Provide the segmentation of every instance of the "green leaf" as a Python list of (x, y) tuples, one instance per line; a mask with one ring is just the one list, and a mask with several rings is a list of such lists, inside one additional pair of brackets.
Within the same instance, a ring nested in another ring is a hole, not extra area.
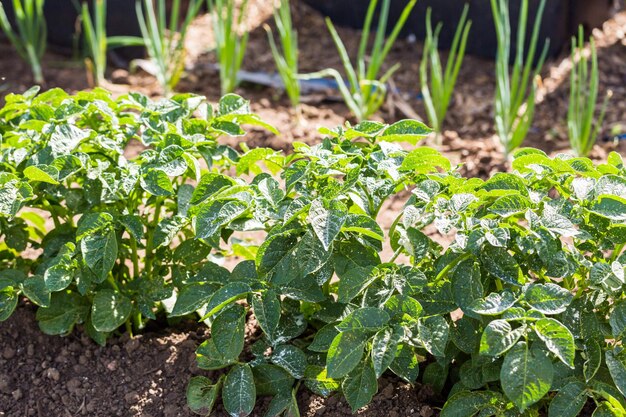
[(67, 292), (60, 292), (52, 294), (49, 307), (37, 309), (36, 317), (40, 328), (45, 334), (54, 335), (62, 335), (67, 334), (73, 329), (74, 325), (84, 320), (88, 315), (90, 306), (85, 299), (76, 294)]
[(420, 140), (432, 133), (432, 129), (431, 129), (421, 122), (414, 120), (402, 120), (395, 123), (388, 127), (378, 138), (379, 141), (396, 142), (406, 142), (415, 145)]
[(450, 278), (452, 283), (453, 292), (455, 300), (459, 307), (464, 311), (471, 311), (471, 306), (482, 299), (484, 290), (482, 285), (479, 264), (470, 258), (458, 264), (452, 273)]
[(217, 194), (220, 191), (235, 184), (234, 180), (224, 175), (216, 173), (207, 173), (202, 176), (197, 186), (193, 192), (190, 202), (191, 205), (196, 205), (203, 202)]
[(480, 343), (480, 354), (496, 357), (500, 356), (506, 352), (514, 346), (520, 338), (524, 332), (524, 328), (520, 327), (513, 329), (509, 322), (505, 320), (495, 320), (490, 322), (483, 332)]
[(612, 312), (609, 316), (609, 321), (612, 331), (613, 337), (618, 340), (622, 340), (626, 331), (626, 304), (625, 300), (620, 302), (616, 303), (614, 308)]
[(417, 174), (424, 174), (438, 172), (440, 168), (446, 171), (451, 170), (451, 164), (449, 160), (434, 149), (426, 147), (420, 147), (413, 150), (404, 158), (399, 171), (408, 172), (413, 172)]
[(367, 338), (366, 333), (360, 330), (352, 330), (339, 333), (334, 339), (329, 349), (327, 359), (327, 370), (329, 378), (342, 378), (352, 371), (359, 363), (363, 356), (363, 352)]
[(375, 335), (372, 342), (371, 355), (372, 363), (376, 378), (380, 378), (394, 360), (396, 355), (398, 345), (401, 340), (403, 335), (402, 333), (391, 328), (384, 328)]
[(419, 374), (419, 361), (412, 348), (404, 343), (398, 346), (395, 358), (389, 368), (397, 375), (408, 383), (412, 383), (416, 381)]
[(309, 350), (315, 352), (327, 352), (329, 349), (334, 339), (339, 333), (336, 327), (336, 323), (331, 323), (324, 326), (317, 331), (313, 340), (311, 344), (306, 348)]
[(337, 391), (340, 387), (340, 383), (336, 380), (328, 377), (326, 368), (314, 365), (310, 365), (306, 367), (304, 383), (306, 387), (318, 395), (325, 397), (329, 396), (332, 392)]
[(65, 123), (56, 125), (50, 136), (49, 144), (52, 149), (53, 154), (59, 156), (71, 153), (78, 145), (83, 140), (90, 136), (89, 130), (83, 130), (71, 123)]
[(225, 226), (242, 215), (246, 211), (247, 206), (244, 202), (235, 200), (218, 200), (211, 203), (201, 206), (196, 216), (195, 231), (197, 238), (214, 239), (219, 236), (220, 229)]
[(613, 404), (609, 402), (601, 402), (598, 406), (593, 412), (592, 417), (624, 417), (624, 412), (618, 408)]
[(514, 305), (517, 300), (514, 294), (507, 290), (503, 290), (505, 291), (492, 293), (483, 299), (477, 300), (470, 306), (470, 310), (481, 315), (499, 315), (506, 311)]
[(276, 329), (279, 323), (281, 314), (281, 304), (275, 292), (271, 290), (269, 290), (259, 295), (253, 295), (252, 300), (252, 305), (255, 316), (262, 330), (268, 335), (272, 335)]
[(63, 290), (69, 286), (74, 278), (76, 268), (75, 266), (59, 263), (48, 268), (44, 274), (44, 281), (48, 290), (54, 292)]
[(583, 365), (583, 372), (586, 382), (591, 381), (600, 368), (602, 364), (602, 349), (599, 344), (595, 339), (590, 339), (585, 342), (585, 347), (584, 351), (587, 358)]
[(373, 282), (379, 277), (372, 271), (374, 271), (373, 267), (357, 267), (343, 273), (339, 282), (337, 292), (338, 298), (338, 302), (343, 303), (348, 303), (356, 297)]
[(215, 319), (212, 324), (211, 335), (213, 341), (220, 355), (222, 362), (227, 363), (233, 362), (237, 360), (243, 349), (245, 336), (245, 322), (246, 312), (244, 307), (240, 305), (235, 305), (223, 310)]
[(382, 309), (371, 307), (363, 307), (354, 311), (336, 326), (338, 330), (343, 331), (358, 330), (364, 332), (375, 332), (381, 329), (389, 322), (390, 318), (388, 314)]
[(212, 381), (205, 377), (201, 376), (196, 376), (191, 378), (188, 384), (186, 394), (187, 404), (192, 411), (197, 414), (206, 416), (210, 415), (220, 392), (222, 381), (221, 377), (216, 384), (212, 384)]
[(0, 214), (2, 214), (10, 217), (15, 216), (23, 205), (25, 201), (33, 197), (33, 189), (27, 182), (19, 182), (14, 175), (6, 173), (0, 173)]
[(420, 319), (418, 323), (418, 338), (428, 352), (437, 357), (445, 357), (445, 351), (447, 346), (449, 335), (449, 325), (445, 318), (441, 316), (433, 316), (425, 319)]
[(43, 276), (35, 275), (24, 280), (22, 284), (22, 290), (25, 296), (29, 298), (33, 303), (41, 307), (48, 307), (50, 304), (51, 293), (48, 289), (45, 282)]
[(560, 390), (558, 393), (552, 400), (549, 407), (548, 417), (577, 417), (587, 401), (587, 394), (585, 385), (580, 382), (576, 381), (568, 384)]
[(347, 401), (351, 408), (353, 413), (370, 403), (374, 395), (378, 389), (377, 377), (371, 363), (368, 360), (364, 365), (358, 367), (343, 380), (342, 385), (342, 390)]
[(622, 198), (617, 196), (607, 195), (600, 195), (591, 207), (590, 211), (608, 219), (621, 222), (626, 220), (626, 198)]
[(17, 305), (18, 301), (18, 293), (11, 287), (6, 287), (0, 291), (0, 322), (4, 321), (9, 318), (15, 309)]
[(518, 194), (513, 194), (500, 197), (489, 207), (489, 211), (503, 217), (507, 217), (521, 213), (532, 207), (532, 203), (528, 198)]
[(214, 294), (220, 287), (218, 284), (206, 283), (193, 283), (187, 286), (186, 286), (179, 292), (174, 306), (169, 316), (174, 317), (186, 315), (198, 310), (209, 301)]
[(207, 305), (206, 310), (201, 320), (205, 320), (215, 314), (228, 305), (240, 299), (246, 298), (251, 290), (249, 285), (244, 282), (238, 282), (234, 281), (227, 284), (215, 292), (215, 293), (210, 299)]
[(282, 393), (291, 391), (295, 379), (283, 368), (269, 363), (260, 363), (252, 369), (254, 377), (257, 396), (272, 395), (278, 395)]
[(326, 205), (323, 201), (318, 199), (313, 201), (309, 211), (308, 222), (312, 227), (314, 232), (321, 242), (325, 250), (328, 251), (332, 243), (339, 233), (346, 219), (346, 209), (344, 205), (334, 200)]
[(626, 360), (624, 359), (625, 355), (621, 352), (609, 350), (605, 352), (605, 361), (608, 368), (611, 376), (615, 385), (621, 393), (622, 395), (626, 396)]
[(296, 379), (303, 379), (305, 370), (307, 363), (307, 358), (303, 351), (292, 345), (281, 345), (274, 349), (271, 358), (271, 362), (283, 368)]
[(527, 303), (533, 308), (545, 314), (559, 314), (565, 311), (568, 305), (572, 302), (573, 296), (569, 291), (556, 284), (548, 283), (544, 284), (531, 284), (525, 289), (524, 297)]
[(132, 303), (129, 298), (113, 290), (105, 289), (97, 292), (94, 297), (91, 312), (91, 317), (94, 328), (98, 331), (103, 332), (111, 332), (115, 330), (125, 322), (130, 316), (132, 309)]
[[(495, 410), (499, 409), (502, 402), (501, 394), (490, 391), (478, 391), (472, 392), (466, 391), (462, 391), (455, 394), (447, 400), (440, 414), (440, 417), (472, 417), (478, 414), (487, 416), (495, 415)], [(488, 411), (488, 413), (483, 414), (482, 411)]]
[(26, 178), (30, 181), (37, 182), (42, 182), (51, 184), (55, 185), (59, 184), (58, 179), (59, 173), (57, 169), (51, 166), (45, 165), (38, 165), (34, 166), (29, 166), (24, 169), (23, 173)]
[[(290, 394), (283, 392), (278, 394), (273, 397), (268, 406), (264, 417), (278, 417), (294, 403), (295, 399), (295, 390)], [(295, 403), (297, 408), (297, 400)]]
[(530, 349), (526, 342), (519, 342), (515, 347), (508, 352), (502, 365), (500, 376), (502, 388), (507, 397), (523, 412), (530, 406), (542, 399), (549, 391), (551, 387), (554, 373), (553, 365), (544, 352), (536, 349)]
[(545, 343), (549, 350), (553, 353), (562, 361), (571, 368), (574, 368), (575, 350), (576, 350), (573, 335), (565, 326), (556, 320), (549, 318), (538, 320), (535, 324), (535, 330), (540, 338)]
[(150, 169), (149, 171), (140, 177), (140, 183), (142, 188), (147, 192), (155, 196), (161, 196), (166, 197), (172, 195), (174, 191), (172, 183), (166, 173), (158, 169)]
[(225, 379), (222, 391), (222, 398), (225, 410), (233, 417), (246, 417), (252, 413), (256, 400), (256, 392), (252, 370), (248, 364), (242, 365), (238, 364), (233, 366)]
[(100, 231), (84, 236), (80, 241), (81, 250), (84, 262), (95, 275), (99, 282), (106, 280), (110, 271), (114, 266), (117, 259), (118, 251), (118, 244), (116, 235), (113, 229)]
[(246, 100), (240, 96), (232, 93), (224, 95), (219, 101), (217, 111), (219, 116), (233, 115), (250, 114), (250, 104), (249, 100)]
[(482, 250), (481, 255), (481, 259), (483, 263), (483, 267), (491, 274), (497, 278), (512, 285), (520, 286), (524, 284), (525, 280), (524, 276), (522, 275), (517, 262), (515, 259), (506, 249), (489, 245), (485, 245)]

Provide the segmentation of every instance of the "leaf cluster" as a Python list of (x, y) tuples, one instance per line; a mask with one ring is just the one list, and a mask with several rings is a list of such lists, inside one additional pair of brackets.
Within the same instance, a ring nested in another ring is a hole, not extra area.
[(0, 319), (6, 319), (14, 309), (21, 294), (40, 307), (36, 315), (43, 332), (50, 334), (67, 334), (80, 323), (93, 339), (103, 344), (110, 333), (125, 324), (129, 330), (142, 328), (146, 322), (167, 310), (165, 300), (171, 298), (175, 282), (186, 279), (186, 273), (210, 254), (212, 240), (194, 239), (196, 232), (208, 238), (206, 218), (197, 215), (206, 213), (210, 203), (202, 193), (203, 174), (217, 176), (238, 162), (240, 154), (216, 141), (220, 135), (244, 135), (240, 123), (267, 126), (250, 113), (248, 102), (235, 95), (227, 95), (213, 108), (203, 97), (180, 95), (154, 102), (139, 94), (131, 93), (116, 100), (100, 89), (71, 96), (57, 88), (38, 95), (35, 87), (22, 95), (9, 95), (0, 113), (0, 297)]
[(44, 12), (44, 6), (45, 0), (12, 0), (12, 4), (15, 20), (16, 28), (12, 27), (4, 8), (0, 2), (0, 27), (20, 56), (25, 61), (30, 65), (33, 75), (35, 83), (43, 83), (44, 80), (41, 63), (42, 58), (47, 46), (47, 27)]
[[(626, 257), (626, 169), (620, 155), (612, 153), (604, 165), (565, 155), (552, 158), (535, 149), (517, 150), (511, 172), (497, 174), (488, 180), (463, 178), (439, 152), (425, 147), (405, 151), (397, 142), (415, 143), (432, 131), (419, 122), (406, 120), (390, 125), (370, 121), (321, 131), (326, 137), (315, 146), (295, 142), (292, 155), (261, 148), (239, 152), (216, 141), (222, 135), (243, 136), (242, 123), (271, 128), (250, 113), (247, 101), (229, 94), (214, 107), (194, 95), (179, 95), (155, 102), (135, 93), (113, 100), (102, 90), (70, 96), (57, 89), (38, 95), (35, 90), (8, 97), (0, 117), (0, 319), (8, 318), (22, 294), (41, 307), (36, 314), (43, 332), (66, 335), (78, 323), (100, 344), (121, 326), (138, 327), (162, 313), (172, 319), (194, 315), (211, 327), (211, 336), (197, 348), (198, 367), (222, 376), (215, 381), (201, 375), (190, 380), (187, 395), (192, 410), (208, 415), (220, 396), (229, 415), (249, 416), (259, 396), (272, 396), (266, 415), (297, 415), (296, 393), (303, 387), (324, 397), (340, 391), (354, 411), (366, 405), (377, 391), (377, 379), (388, 371), (409, 382), (420, 380), (449, 395), (442, 416), (530, 416), (546, 410), (550, 416), (576, 416), (591, 398), (599, 416), (625, 414), (626, 356), (621, 345), (626, 329), (625, 273)], [(392, 202), (403, 206), (390, 227), (383, 228), (378, 218)], [(258, 338), (246, 349), (247, 325), (258, 325)], [(137, 157), (126, 154), (130, 142), (146, 147)], [(235, 254), (239, 260), (232, 269), (220, 265), (220, 260)]]
[[(182, 314), (196, 308), (212, 328), (212, 336), (197, 349), (198, 367), (209, 370), (227, 369), (226, 376), (214, 383), (204, 376), (194, 378), (188, 392), (191, 408), (205, 415), (220, 395), (230, 415), (249, 415), (258, 395), (274, 396), (266, 415), (293, 415), (297, 391), (304, 386), (318, 395), (343, 394), (354, 411), (367, 404), (377, 390), (377, 378), (388, 371), (409, 382), (421, 381), (449, 394), (442, 416), (507, 415), (537, 415), (542, 409), (552, 416), (576, 416), (590, 398), (597, 404), (598, 415), (623, 415), (626, 360), (620, 343), (626, 328), (622, 318), (625, 261), (626, 173), (621, 156), (612, 153), (607, 163), (595, 166), (587, 159), (562, 155), (552, 158), (537, 150), (523, 149), (516, 152), (512, 173), (498, 174), (486, 181), (462, 178), (439, 153), (426, 147), (407, 152), (392, 142), (427, 134), (413, 122), (405, 121), (389, 127), (371, 122), (324, 132), (328, 137), (318, 146), (295, 144), (295, 153), (286, 159), (281, 178), (265, 192), (276, 216), (264, 218), (267, 238), (220, 283), (207, 274), (204, 283), (186, 286), (216, 286), (203, 296), (176, 302)], [(388, 232), (376, 221), (386, 202), (404, 200), (404, 207)], [(251, 347), (252, 358), (244, 352), (245, 324), (253, 315), (263, 335)], [(432, 229), (453, 241), (447, 248), (432, 238)], [(389, 247), (395, 252), (388, 260), (381, 255)]]

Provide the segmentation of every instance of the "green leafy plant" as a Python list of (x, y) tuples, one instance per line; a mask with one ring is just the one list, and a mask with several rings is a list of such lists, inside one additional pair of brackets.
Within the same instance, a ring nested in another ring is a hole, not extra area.
[[(237, 136), (244, 134), (240, 124), (256, 124), (270, 128), (249, 111), (249, 103), (235, 95), (225, 96), (214, 109), (204, 98), (186, 94), (154, 102), (135, 92), (113, 101), (109, 93), (99, 89), (70, 96), (57, 88), (40, 94), (34, 89), (22, 95), (9, 95), (0, 114), (0, 264), (0, 319), (7, 319), (21, 294), (39, 306), (37, 317), (41, 330), (48, 334), (67, 334), (79, 323), (97, 343), (104, 344), (107, 337), (123, 325), (131, 333), (167, 310), (164, 301), (172, 296), (173, 285), (207, 260), (212, 248), (212, 241), (195, 239), (196, 234), (207, 236), (206, 228), (218, 226), (205, 224), (203, 201), (216, 189), (204, 188), (201, 178), (217, 176), (241, 158), (233, 149), (217, 144), (217, 138), (225, 134)], [(142, 151), (134, 157), (124, 157), (130, 142)], [(192, 201), (200, 213), (200, 219), (190, 207)], [(189, 184), (201, 180), (197, 188)]]
[[(187, 11), (184, 19), (181, 23), (181, 0), (173, 0), (171, 7), (167, 8), (165, 0), (157, 0), (155, 9), (152, 0), (143, 0), (143, 6), (141, 0), (136, 1), (136, 11), (144, 43), (151, 59), (155, 66), (157, 79), (167, 96), (176, 87), (184, 71), (185, 49), (185, 40), (188, 28), (192, 21), (197, 15), (202, 3), (200, 0), (192, 0), (188, 2)], [(169, 23), (166, 17), (169, 9)]]
[(578, 39), (572, 37), (572, 47), (571, 58), (573, 67), (570, 78), (570, 99), (567, 118), (568, 124), (568, 136), (573, 150), (579, 156), (587, 156), (595, 143), (602, 125), (606, 111), (607, 101), (603, 105), (599, 118), (595, 119), (598, 94), (599, 80), (597, 53), (593, 37), (590, 38), (590, 57), (583, 55), (584, 43), (583, 27), (579, 27)]
[(347, 82), (336, 69), (330, 68), (307, 76), (307, 78), (323, 76), (333, 77), (338, 83), (339, 90), (346, 104), (358, 121), (366, 119), (375, 113), (383, 104), (387, 91), (386, 83), (401, 64), (394, 65), (379, 77), (385, 59), (414, 7), (416, 0), (412, 0), (407, 4), (389, 36), (385, 42), (390, 4), (390, 0), (383, 0), (378, 21), (375, 38), (371, 51), (367, 51), (370, 36), (370, 32), (378, 0), (371, 0), (368, 9), (362, 32), (355, 66), (351, 61), (345, 46), (330, 19), (326, 18), (326, 23), (337, 48), (347, 77)]
[(105, 79), (105, 74), (107, 62), (107, 55), (108, 45), (106, 33), (106, 27), (107, 5), (106, 0), (96, 0), (94, 3), (94, 13), (93, 20), (90, 13), (88, 4), (83, 2), (81, 13), (82, 23), (83, 27), (88, 58), (87, 62), (87, 66), (95, 85), (101, 85)]
[(43, 9), (45, 0), (13, 0), (12, 3), (17, 29), (16, 33), (12, 28), (7, 15), (2, 4), (0, 2), (0, 27), (3, 31), (20, 56), (30, 65), (33, 75), (35, 83), (42, 84), (44, 80), (41, 63), (42, 58), (47, 46), (47, 28)]
[[(618, 416), (625, 411), (623, 374), (626, 364), (621, 342), (626, 324), (622, 323), (625, 254), (626, 172), (622, 158), (614, 152), (607, 163), (595, 167), (588, 159), (563, 156), (552, 159), (538, 150), (520, 149), (513, 162), (514, 173), (501, 173), (488, 180), (464, 179), (450, 169), (450, 163), (433, 149), (420, 148), (407, 152), (392, 142), (427, 135), (429, 131), (413, 121), (390, 126), (369, 122), (325, 132), (328, 137), (318, 146), (297, 145), (283, 167), (284, 186), (262, 173), (262, 180), (252, 179), (274, 210), (262, 210), (258, 222), (266, 225), (267, 238), (234, 268), (181, 287), (174, 311), (184, 314), (194, 309), (212, 326), (211, 337), (197, 348), (198, 367), (209, 370), (229, 369), (215, 382), (204, 376), (193, 377), (187, 390), (191, 409), (206, 416), (220, 396), (229, 415), (251, 415), (258, 396), (272, 396), (266, 416), (297, 414), (296, 393), (304, 387), (322, 396), (341, 391), (354, 411), (367, 404), (377, 389), (377, 378), (389, 371), (410, 382), (418, 379), (420, 358), (431, 357), (421, 380), (438, 390), (452, 385), (442, 416), (521, 415), (577, 416), (589, 398), (597, 404), (598, 412)], [(387, 233), (376, 221), (380, 208), (391, 198), (404, 198), (404, 208)], [(252, 310), (263, 335), (249, 348), (253, 356), (242, 363), (247, 309)], [(454, 242), (445, 249), (424, 232), (432, 228)], [(383, 247), (389, 245), (394, 253), (382, 259)], [(450, 314), (461, 309), (463, 317), (453, 319)]]
[(441, 135), (444, 121), (449, 106), (460, 69), (464, 58), (467, 41), (472, 22), (467, 20), (469, 5), (466, 4), (458, 24), (452, 44), (448, 54), (447, 64), (444, 71), (438, 49), (439, 34), (442, 28), (442, 23), (438, 24), (433, 33), (431, 18), (431, 8), (427, 9), (426, 26), (426, 38), (424, 44), (422, 61), (420, 67), (420, 77), (421, 89), (429, 122), (436, 134), (436, 142), (441, 145)]
[(86, 55), (87, 55), (86, 65), (91, 77), (91, 84), (98, 86), (102, 85), (105, 80), (105, 73), (107, 65), (107, 53), (109, 49), (118, 47), (137, 46), (145, 46), (143, 38), (131, 36), (117, 36), (107, 37), (106, 28), (107, 4), (107, 0), (96, 0), (93, 4), (93, 19), (87, 3), (83, 3), (81, 11), (82, 26), (84, 31)]
[(279, 74), (282, 80), (287, 94), (293, 107), (297, 109), (300, 103), (300, 86), (298, 78), (298, 47), (297, 32), (293, 27), (290, 9), (289, 0), (280, 0), (280, 6), (274, 12), (274, 20), (277, 28), (281, 46), (281, 51), (277, 46), (272, 32), (268, 25), (266, 28), (268, 34), (268, 38), (276, 66)]
[(491, 0), (492, 9), (497, 37), (496, 76), (495, 116), (496, 132), (507, 156), (522, 144), (532, 124), (534, 116), (536, 91), (537, 87), (535, 81), (544, 63), (548, 50), (549, 44), (547, 40), (541, 54), (536, 60), (536, 52), (541, 21), (547, 0), (540, 0), (526, 57), (524, 55), (526, 40), (526, 30), (528, 18), (528, 0), (522, 0), (519, 15), (515, 60), (511, 72), (509, 68), (512, 41), (509, 11), (509, 0)]
[[(611, 152), (606, 163), (596, 165), (587, 158), (562, 155), (552, 158), (535, 149), (520, 149), (513, 154), (512, 173), (499, 173), (487, 180), (463, 178), (439, 152), (426, 146), (407, 150), (397, 142), (415, 144), (432, 131), (420, 122), (405, 120), (389, 125), (372, 121), (322, 130), (325, 139), (313, 146), (296, 142), (290, 155), (259, 147), (239, 152), (216, 141), (222, 135), (243, 136), (242, 123), (271, 128), (250, 113), (249, 103), (237, 95), (226, 95), (214, 108), (201, 97), (185, 94), (154, 102), (135, 92), (114, 100), (103, 89), (69, 95), (57, 89), (38, 94), (37, 87), (21, 95), (8, 95), (0, 116), (0, 321), (10, 317), (22, 295), (38, 305), (37, 318), (44, 333), (67, 334), (78, 324), (99, 344), (124, 325), (130, 332), (159, 315), (199, 318), (211, 328), (210, 337), (197, 348), (198, 367), (209, 371), (223, 370), (216, 382), (203, 375), (192, 378), (186, 391), (191, 410), (208, 415), (220, 397), (229, 415), (250, 416), (259, 396), (271, 396), (266, 416), (298, 415), (296, 396), (302, 388), (324, 396), (340, 392), (354, 411), (368, 404), (377, 390), (377, 379), (386, 372), (410, 382), (420, 379), (447, 397), (442, 417), (475, 415), (576, 417), (586, 405), (598, 416), (623, 416), (626, 412), (626, 353), (622, 347), (626, 330), (626, 167), (620, 154)], [(390, 226), (377, 222), (390, 200), (404, 203)], [(246, 320), (254, 320), (259, 329), (253, 344), (245, 349)], [(230, 270), (213, 261), (232, 254), (241, 258)], [(129, 144), (141, 144), (139, 153), (131, 157)]]
[(232, 93), (238, 85), (238, 73), (241, 67), (247, 46), (249, 34), (248, 30), (241, 34), (239, 33), (247, 8), (248, 0), (244, 0), (239, 8), (237, 7), (234, 0), (207, 0), (211, 12), (216, 44), (216, 51), (219, 63), (220, 78), (222, 94)]

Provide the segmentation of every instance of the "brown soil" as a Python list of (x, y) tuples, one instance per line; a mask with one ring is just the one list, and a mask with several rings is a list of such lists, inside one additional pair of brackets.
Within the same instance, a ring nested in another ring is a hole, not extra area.
[[(34, 319), (34, 310), (31, 305), (22, 304), (12, 317), (0, 325), (0, 417), (62, 417), (81, 416), (104, 417), (173, 417), (192, 416), (185, 403), (185, 390), (189, 378), (202, 372), (196, 367), (194, 350), (206, 336), (206, 329), (190, 323), (148, 332), (130, 339), (127, 335), (111, 339), (105, 348), (98, 346), (78, 331), (64, 338), (42, 335)], [(411, 386), (391, 377), (383, 377), (379, 382), (380, 391), (371, 404), (357, 414), (364, 417), (430, 417), (434, 414), (431, 390), (426, 387)], [(325, 399), (307, 392), (303, 389), (298, 399), (304, 417), (322, 416), (335, 417), (352, 415), (343, 397), (336, 396)], [(253, 416), (262, 417), (268, 403), (267, 399), (260, 399)], [(228, 417), (220, 405), (213, 415), (219, 417)], [(250, 323), (247, 337), (252, 338), (255, 330)]]
[[(97, 346), (78, 331), (65, 338), (44, 336), (38, 329), (31, 304), (22, 304), (8, 321), (0, 323), (0, 417), (37, 416), (126, 416), (167, 417), (192, 415), (185, 406), (185, 388), (190, 376), (200, 374), (194, 359), (195, 348), (206, 336), (206, 329), (192, 324), (179, 324), (174, 328), (156, 327), (133, 339), (125, 335), (112, 339), (105, 348)], [(448, 118), (442, 151), (454, 161), (463, 163), (464, 174), (485, 177), (506, 167), (494, 137), (493, 120), (494, 68), (492, 62), (468, 56), (461, 72)], [(248, 146), (266, 146), (289, 151), (292, 140), (317, 142), (319, 126), (333, 127), (351, 119), (348, 110), (333, 96), (322, 94), (307, 97), (303, 110), (304, 121), (300, 122), (284, 96), (273, 90), (251, 85), (242, 85), (237, 92), (252, 101), (253, 110), (282, 131), (279, 137), (255, 129), (246, 139)], [(546, 63), (543, 74), (543, 87), (534, 125), (524, 145), (538, 147), (554, 154), (568, 149), (566, 124), (570, 60), (565, 56)], [(626, 12), (622, 12), (594, 33), (598, 47), (602, 96), (611, 89), (614, 94), (607, 113), (603, 137), (612, 131), (626, 133)], [(388, 122), (425, 115), (419, 96), (418, 70), (421, 44), (400, 40), (390, 53), (388, 63), (401, 62), (403, 67), (393, 78), (399, 93), (393, 95), (377, 117)], [(374, 417), (435, 416), (437, 402), (426, 387), (412, 387), (393, 378), (383, 377), (379, 383), (380, 391), (371, 405), (360, 411), (358, 415)], [(205, 95), (214, 102), (219, 98), (219, 76), (214, 68), (215, 56), (209, 50), (212, 37), (209, 19), (204, 15), (196, 21), (190, 33), (188, 73), (177, 89)], [(306, 6), (294, 1), (294, 19), (299, 28), (302, 72), (316, 71), (327, 67), (342, 68), (322, 18)], [(243, 68), (250, 71), (275, 71), (262, 23), (271, 23), (271, 0), (252, 0), (247, 23), (251, 38)], [(89, 87), (82, 63), (50, 53), (44, 59), (47, 88), (59, 86), (71, 92)], [(28, 68), (8, 45), (0, 43), (0, 102), (6, 93), (26, 90), (32, 82)], [(118, 68), (109, 74), (110, 83), (104, 87), (120, 95), (131, 89), (153, 96), (161, 94), (154, 78), (141, 71), (132, 74)], [(303, 416), (347, 416), (351, 413), (342, 397), (323, 399), (302, 390), (299, 399)], [(626, 155), (626, 142), (601, 141), (594, 149), (592, 157), (602, 160), (611, 149)], [(359, 32), (350, 29), (339, 29), (350, 51), (354, 53)], [(392, 201), (380, 220), (383, 225), (390, 223), (402, 203)], [(263, 416), (265, 402), (261, 401), (254, 415)], [(221, 408), (213, 415), (226, 416)]]

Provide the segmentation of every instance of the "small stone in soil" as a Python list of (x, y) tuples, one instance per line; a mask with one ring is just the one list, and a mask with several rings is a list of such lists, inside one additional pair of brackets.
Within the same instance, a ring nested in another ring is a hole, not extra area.
[(13, 348), (9, 347), (5, 347), (2, 354), (3, 358), (8, 360), (13, 358), (14, 357), (16, 352)]
[(23, 396), (21, 389), (20, 390), (19, 388), (12, 392), (12, 395), (15, 401), (19, 401)]
[(48, 378), (53, 380), (54, 381), (59, 381), (60, 379), (60, 374), (58, 370), (54, 368), (48, 368), (45, 373), (45, 376)]

